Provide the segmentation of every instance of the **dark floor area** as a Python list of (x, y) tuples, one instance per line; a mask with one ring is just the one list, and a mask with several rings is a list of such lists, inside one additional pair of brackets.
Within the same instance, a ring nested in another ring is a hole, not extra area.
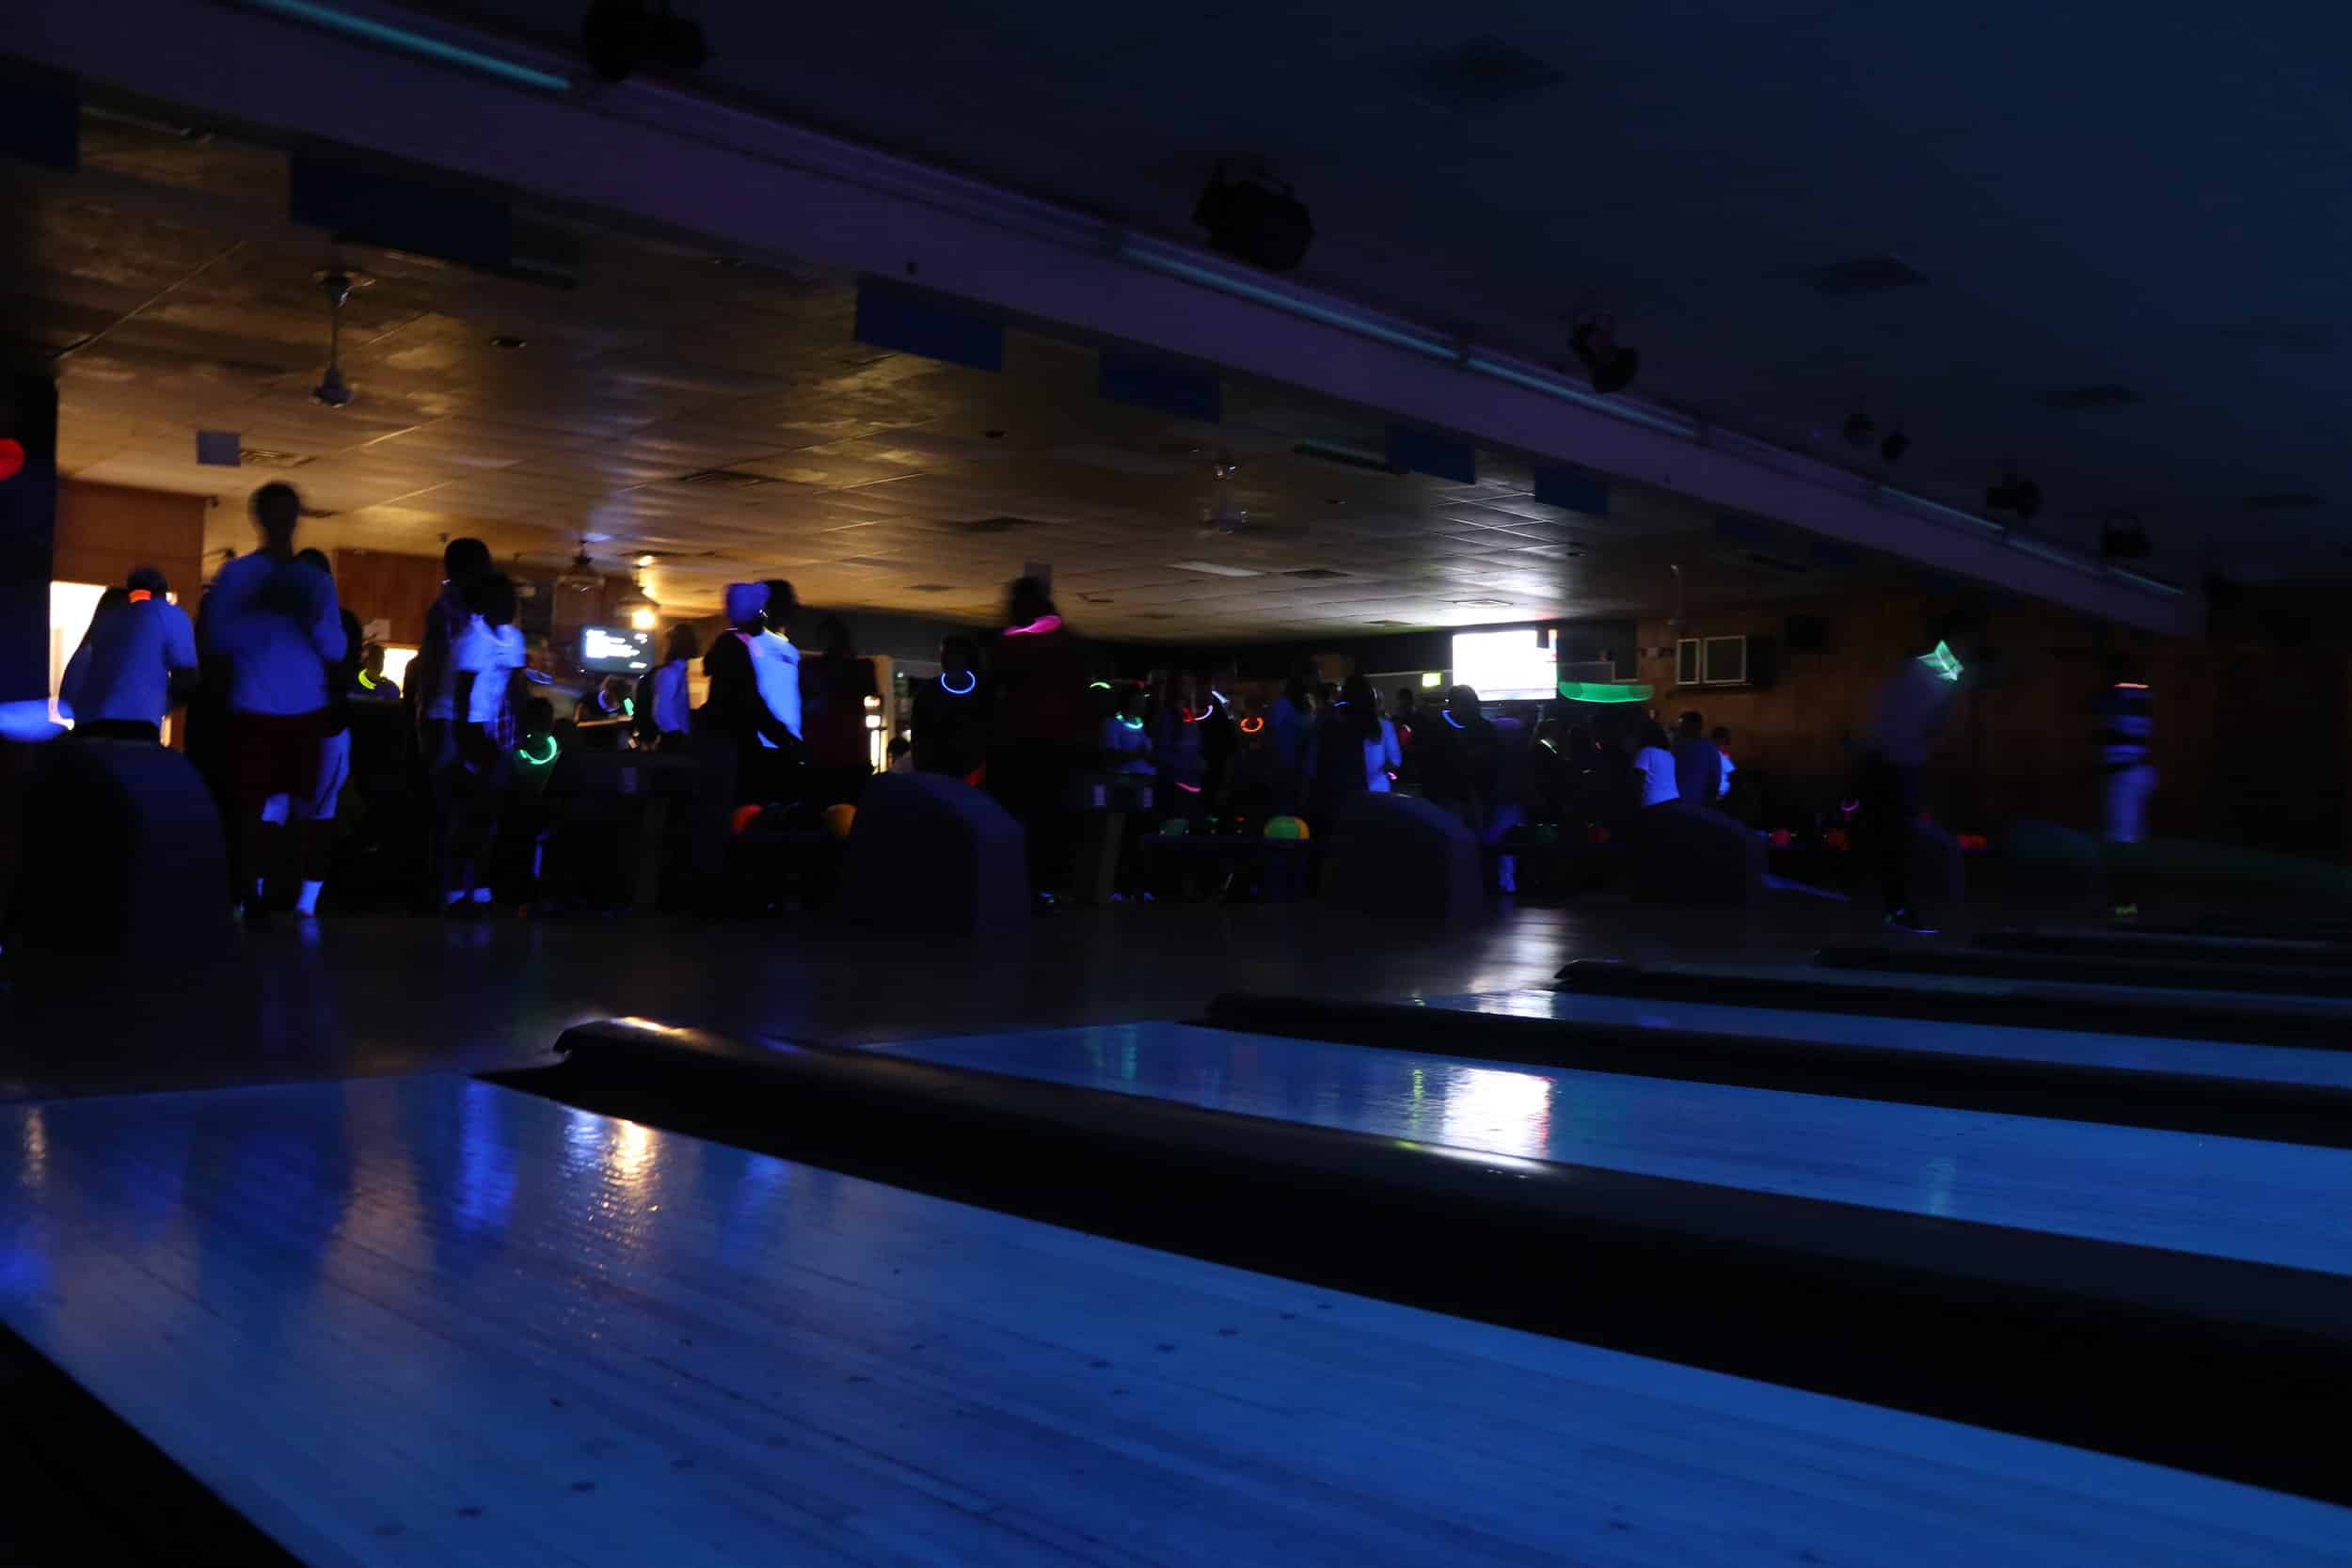
[(1796, 899), (1746, 911), (1681, 910), (1612, 900), (1559, 909), (1500, 909), (1481, 926), (1452, 932), (1359, 921), (1308, 905), (1132, 907), (1054, 915), (1004, 941), (967, 942), (829, 927), (809, 917), (742, 921), (673, 919), (449, 923), (424, 918), (334, 919), (243, 937), (238, 956), (197, 970), (168, 963), (84, 966), (10, 954), (0, 996), (0, 1100), (447, 1069), (480, 1070), (541, 1064), (562, 1028), (594, 1017), (637, 1014), (737, 1033), (851, 1042), (972, 1031), (1195, 1016), (1217, 992), (1233, 990), (1386, 999), (1543, 985), (1572, 958), (1794, 960), (1820, 944), (1875, 932), (1874, 911)]

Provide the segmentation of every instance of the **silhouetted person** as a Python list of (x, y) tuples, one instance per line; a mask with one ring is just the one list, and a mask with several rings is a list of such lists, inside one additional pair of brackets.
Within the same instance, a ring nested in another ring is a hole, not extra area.
[(2141, 894), (2138, 847), (2144, 839), (2147, 804), (2158, 780), (2152, 754), (2153, 707), (2150, 689), (2133, 660), (2120, 654), (2108, 661), (2109, 687), (2099, 697), (2096, 715), (2103, 783), (2104, 828), (2108, 864), (2108, 893), (2112, 914), (2126, 919), (2137, 917)]
[(818, 626), (818, 655), (803, 657), (799, 667), (803, 726), (810, 800), (817, 806), (857, 802), (873, 769), (867, 718), (879, 719), (879, 688), (873, 662), (858, 656), (848, 626), (840, 617), (827, 615)]
[(1478, 692), (1469, 686), (1456, 686), (1449, 689), (1446, 704), (1434, 721), (1424, 721), (1419, 751), (1420, 778), (1426, 800), (1450, 811), (1475, 833), (1484, 835), (1489, 807), (1495, 797), (1499, 762), (1499, 741), (1494, 724), (1484, 717)]
[(1672, 749), (1676, 764), (1678, 798), (1693, 805), (1709, 806), (1715, 801), (1722, 784), (1722, 755), (1712, 740), (1706, 736), (1702, 715), (1694, 709), (1681, 713)]
[(931, 680), (916, 683), (911, 697), (914, 767), (919, 771), (951, 776), (977, 784), (985, 765), (988, 742), (987, 714), (978, 665), (978, 648), (971, 638), (958, 634), (943, 639), (940, 645), (941, 673)]
[(1854, 787), (1858, 817), (1878, 869), (1887, 928), (1915, 934), (1935, 933), (1912, 908), (1907, 881), (1912, 831), (1919, 807), (1919, 783), (1922, 769), (1947, 720), (1965, 667), (1963, 653), (1974, 652), (1958, 623), (1947, 622), (1931, 651), (1906, 660), (1881, 688), (1871, 721), (1865, 733)]
[(464, 597), (468, 620), (451, 642), (454, 722), (453, 768), (448, 794), (454, 811), (443, 835), (442, 904), (453, 911), (466, 902), (478, 907), (492, 903), (491, 869), (498, 827), (512, 785), (517, 732), (512, 683), (526, 664), (525, 642), (515, 623), (518, 600), (512, 579), (496, 572), (472, 579)]
[[(801, 753), (800, 736), (777, 716), (763, 694), (755, 640), (766, 634), (765, 608), (771, 592), (765, 583), (739, 582), (728, 585), (724, 608), (731, 628), (715, 639), (703, 662), (709, 689), (699, 718), (709, 735), (734, 743), (736, 771), (736, 801), (765, 805), (792, 800)], [(795, 714), (797, 718), (797, 673), (793, 675)]]
[(1060, 890), (1068, 869), (1072, 842), (1074, 776), (1091, 761), (1094, 749), (1087, 668), (1075, 639), (1041, 580), (1024, 576), (1009, 587), (1004, 627), (995, 640), (988, 673), (993, 698), (993, 737), (988, 773), (989, 789), (1025, 826), (1033, 894), (1048, 901)]

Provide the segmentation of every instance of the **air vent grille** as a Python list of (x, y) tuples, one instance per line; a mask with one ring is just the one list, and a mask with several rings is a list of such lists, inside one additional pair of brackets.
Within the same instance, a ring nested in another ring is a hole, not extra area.
[(312, 456), (268, 449), (239, 447), (239, 461), (241, 466), (278, 469), (293, 469), (308, 465), (314, 460)]

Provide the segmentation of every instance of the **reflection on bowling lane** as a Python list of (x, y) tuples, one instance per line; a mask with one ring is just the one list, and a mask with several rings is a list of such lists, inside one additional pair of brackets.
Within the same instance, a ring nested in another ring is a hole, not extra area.
[[(664, 1568), (906, 1563), (1365, 1568), (1381, 1563), (1635, 1561), (1713, 1568), (1804, 1561), (1914, 1564), (2335, 1564), (2352, 1521), (2346, 1510), (2175, 1471), (1416, 1310), (1124, 1244), (567, 1109), (513, 1091), (437, 1076), (0, 1108), (0, 1318), (287, 1549), (314, 1564), (659, 1563)], [(1464, 1088), (1471, 1117), (1527, 1133), (1559, 1096), (1424, 1069), (1424, 1101)]]
[(1503, 1068), (1451, 1057), (1151, 1022), (907, 1042), (871, 1048), (890, 1054), (1413, 1141), (2352, 1275), (2352, 1151), (1558, 1069)]
[(1771, 964), (1656, 962), (1639, 965), (1640, 974), (1655, 978), (1689, 976), (1767, 981), (1869, 991), (1893, 988), (1925, 996), (2018, 997), (2086, 1004), (2107, 1002), (2146, 1005), (2153, 998), (2176, 999), (2184, 1015), (2221, 1010), (2342, 1019), (2352, 1028), (2352, 1002), (2344, 997), (2253, 990), (2198, 990), (2158, 993), (2140, 984), (2118, 984), (1868, 968), (1839, 968)]
[(1780, 1039), (2167, 1073), (2352, 1088), (2352, 1052), (1951, 1022), (1908, 1018), (1741, 1006), (1554, 990), (1512, 990), (1426, 997), (1427, 1006), (1647, 1029), (1746, 1036), (1765, 1043)]

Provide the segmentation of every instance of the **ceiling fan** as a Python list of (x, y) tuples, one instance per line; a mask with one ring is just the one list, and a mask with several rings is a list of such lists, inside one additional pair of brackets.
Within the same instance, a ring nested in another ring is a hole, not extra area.
[(1211, 487), (1200, 509), (1200, 536), (1276, 538), (1303, 538), (1308, 531), (1304, 525), (1279, 523), (1262, 515), (1253, 518), (1248, 508), (1243, 505), (1234, 482), (1242, 465), (1231, 452), (1220, 451), (1209, 467)]

